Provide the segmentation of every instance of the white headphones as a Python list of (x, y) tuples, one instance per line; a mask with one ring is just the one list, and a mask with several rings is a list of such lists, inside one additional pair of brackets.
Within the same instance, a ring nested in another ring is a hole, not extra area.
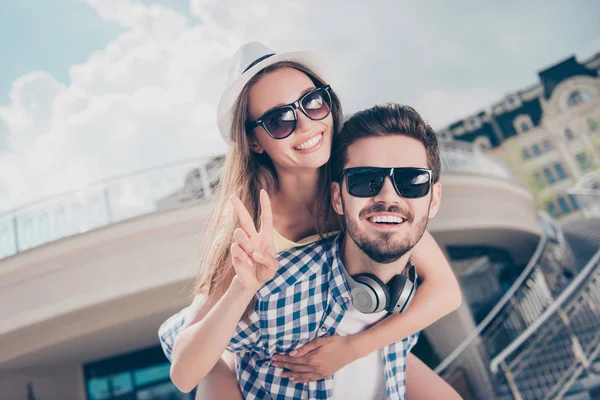
[(401, 313), (408, 307), (414, 296), (417, 278), (416, 269), (411, 258), (409, 263), (402, 273), (393, 277), (386, 286), (379, 278), (372, 274), (368, 273), (359, 274), (351, 276), (347, 273), (346, 268), (342, 266), (347, 281), (351, 291), (352, 303), (354, 307), (363, 313), (376, 313), (385, 310), (391, 313)]

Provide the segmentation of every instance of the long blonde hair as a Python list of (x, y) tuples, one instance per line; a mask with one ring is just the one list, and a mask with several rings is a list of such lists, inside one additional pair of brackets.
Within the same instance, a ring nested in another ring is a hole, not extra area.
[[(317, 87), (324, 85), (324, 81), (304, 65), (296, 62), (285, 61), (271, 65), (255, 75), (243, 89), (236, 102), (230, 140), (226, 154), (224, 168), (212, 212), (207, 223), (205, 234), (209, 235), (201, 262), (194, 292), (213, 296), (226, 288), (234, 273), (230, 255), (230, 246), (233, 242), (233, 232), (238, 227), (237, 218), (233, 213), (228, 202), (230, 195), (236, 195), (244, 203), (256, 226), (259, 227), (260, 211), (259, 194), (262, 187), (271, 195), (278, 189), (277, 175), (272, 161), (266, 153), (258, 154), (250, 150), (250, 144), (245, 126), (249, 116), (249, 93), (254, 84), (264, 75), (282, 68), (293, 68), (306, 74)], [(329, 161), (319, 171), (319, 186), (317, 202), (317, 229), (320, 236), (338, 228), (339, 221), (331, 206), (331, 199), (329, 173)], [(332, 105), (333, 129), (334, 135), (340, 130), (343, 119), (341, 104), (336, 94), (331, 90)], [(254, 307), (252, 302), (246, 312)]]

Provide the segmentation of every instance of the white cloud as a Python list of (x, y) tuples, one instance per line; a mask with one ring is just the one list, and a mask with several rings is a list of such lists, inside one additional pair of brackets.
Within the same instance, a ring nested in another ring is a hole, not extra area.
[[(518, 89), (509, 74), (498, 74), (498, 70), (521, 71), (519, 85), (533, 83), (538, 66), (525, 53), (547, 49), (530, 40), (526, 49), (514, 46), (531, 27), (519, 20), (519, 10), (502, 10), (476, 2), (451, 12), (438, 3), (420, 2), (405, 3), (389, 0), (372, 3), (356, 0), (340, 2), (299, 1), (190, 0), (189, 16), (159, 5), (146, 5), (130, 0), (84, 0), (106, 20), (120, 25), (124, 31), (102, 50), (92, 53), (84, 63), (70, 67), (70, 84), (65, 87), (45, 72), (35, 72), (25, 75), (13, 84), (9, 105), (0, 108), (0, 211), (52, 194), (68, 191), (97, 180), (172, 161), (222, 152), (225, 147), (217, 131), (215, 118), (217, 101), (226, 83), (229, 61), (235, 50), (246, 41), (259, 39), (275, 49), (288, 50), (307, 48), (322, 52), (332, 65), (332, 84), (342, 99), (347, 113), (385, 101), (397, 101), (413, 105), (436, 127), (475, 111), (509, 90)], [(539, 26), (533, 39), (546, 38), (555, 33), (556, 25), (547, 23)], [(552, 20), (556, 13), (545, 9), (543, 21)], [(521, 10), (526, 20), (537, 10)]]

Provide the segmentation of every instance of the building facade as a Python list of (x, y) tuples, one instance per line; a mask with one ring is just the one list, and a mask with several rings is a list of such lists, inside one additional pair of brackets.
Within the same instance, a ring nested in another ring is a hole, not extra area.
[(470, 142), (478, 149), (504, 161), (512, 170), (518, 180), (535, 194), (538, 205), (562, 222), (583, 217), (579, 201), (569, 191), (580, 178), (600, 168), (600, 53), (583, 62), (578, 62), (575, 57), (571, 57), (539, 72), (539, 81), (532, 86), (508, 95), (489, 107), (439, 130), (441, 140), (458, 140)]

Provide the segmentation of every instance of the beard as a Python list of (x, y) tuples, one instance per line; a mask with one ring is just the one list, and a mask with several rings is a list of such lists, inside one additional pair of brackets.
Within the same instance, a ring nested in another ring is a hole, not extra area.
[[(351, 238), (356, 244), (369, 258), (378, 263), (383, 264), (388, 264), (397, 260), (413, 248), (423, 235), (428, 224), (429, 218), (428, 213), (416, 222), (410, 211), (401, 213), (407, 217), (405, 224), (411, 224), (411, 230), (405, 237), (397, 238), (399, 232), (382, 232), (377, 235), (369, 235), (365, 232), (361, 230), (358, 221), (349, 219), (345, 212), (345, 221), (347, 231)], [(363, 211), (359, 214), (359, 217), (369, 212), (380, 211), (399, 212), (397, 206), (386, 207), (380, 204)], [(385, 209), (373, 209), (382, 207)]]

